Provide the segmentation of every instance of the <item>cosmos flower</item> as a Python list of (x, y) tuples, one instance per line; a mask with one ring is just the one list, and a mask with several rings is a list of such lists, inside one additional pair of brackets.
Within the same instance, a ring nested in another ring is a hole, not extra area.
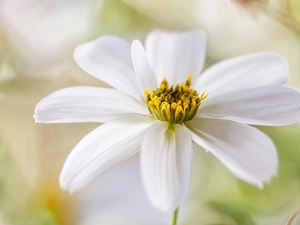
[(265, 125), (272, 126), (293, 124), (300, 121), (300, 92), (283, 85), (287, 80), (289, 70), (285, 59), (276, 53), (264, 52), (242, 56), (221, 61), (201, 73), (203, 69), (206, 52), (206, 35), (203, 31), (173, 32), (155, 30), (148, 35), (145, 41), (145, 49), (138, 39), (130, 43), (116, 36), (103, 36), (95, 40), (78, 46), (74, 53), (75, 60), (82, 69), (93, 76), (106, 82), (116, 89), (84, 86), (61, 89), (44, 98), (36, 107), (34, 116), (37, 123), (49, 123), (96, 122), (103, 124), (91, 132), (78, 143), (68, 157), (62, 170), (59, 181), (62, 188), (73, 192), (89, 184), (110, 168), (125, 159), (139, 152), (142, 181), (149, 198), (153, 205), (164, 211), (173, 211), (182, 204), (190, 189), (193, 148), (192, 141), (201, 146), (213, 155), (237, 177), (249, 183), (260, 187), (276, 173), (278, 165), (278, 158), (274, 144), (265, 134), (250, 125)]

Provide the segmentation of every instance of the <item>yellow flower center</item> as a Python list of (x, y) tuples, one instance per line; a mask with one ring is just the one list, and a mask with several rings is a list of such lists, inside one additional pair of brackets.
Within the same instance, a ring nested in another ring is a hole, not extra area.
[(175, 87), (169, 85), (166, 79), (161, 82), (160, 87), (150, 93), (149, 93), (147, 89), (144, 92), (149, 111), (156, 119), (169, 122), (171, 124), (178, 124), (186, 122), (192, 119), (195, 115), (198, 109), (202, 102), (208, 95), (208, 93), (204, 92), (199, 95), (197, 91), (191, 88), (191, 84), (192, 76), (190, 75), (187, 80), (187, 81)]

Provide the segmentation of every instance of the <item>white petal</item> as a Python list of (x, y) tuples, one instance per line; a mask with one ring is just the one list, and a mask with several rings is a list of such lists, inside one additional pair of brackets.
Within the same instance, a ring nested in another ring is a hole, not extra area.
[(142, 142), (142, 149), (140, 155), (141, 159), (141, 170), (143, 182), (149, 197), (154, 206), (165, 211), (173, 211), (182, 204), (188, 193), (191, 179), (192, 157), (192, 144), (188, 129), (186, 127), (177, 124), (172, 127), (171, 128), (167, 122), (156, 121), (147, 131)]
[(40, 101), (36, 107), (34, 117), (36, 122), (47, 123), (56, 123), (79, 122), (104, 122), (121, 117), (140, 114), (147, 115), (149, 114), (145, 103), (140, 102), (128, 95), (119, 91), (112, 89), (80, 86), (82, 87), (74, 87), (66, 88), (56, 91)]
[(194, 88), (201, 92), (206, 91), (211, 96), (229, 91), (234, 91), (249, 88), (267, 85), (273, 85), (282, 84), (287, 81), (289, 70), (287, 62), (281, 55), (271, 52), (260, 52), (262, 53), (250, 54), (221, 61), (204, 71), (195, 83)]
[(83, 70), (101, 80), (109, 84), (115, 88), (141, 100), (145, 99), (144, 98), (143, 91), (140, 86), (136, 77), (131, 60), (131, 56), (130, 43), (118, 37), (112, 36), (101, 36), (101, 37), (93, 41), (79, 45), (75, 50), (74, 54), (74, 58), (77, 63)]
[(171, 32), (159, 30), (155, 30), (148, 35), (145, 42), (145, 46), (149, 61), (155, 73), (159, 85), (165, 76), (171, 85), (176, 85), (185, 81), (191, 73), (195, 79), (197, 78), (203, 68), (206, 54), (206, 34), (201, 30), (185, 32)]
[(263, 182), (268, 182), (276, 172), (278, 167), (278, 159), (276, 149), (272, 141), (265, 134), (253, 127), (232, 121), (217, 119), (200, 118), (198, 119), (194, 119), (186, 123), (186, 125), (191, 131), (192, 140), (210, 152), (219, 160), (235, 175), (239, 178), (251, 184), (261, 187), (263, 186)]
[(151, 118), (140, 116), (129, 117), (111, 121), (97, 128), (84, 137), (75, 147), (69, 155), (63, 167), (59, 180), (60, 184), (62, 188), (73, 192), (93, 182), (96, 178), (116, 164), (134, 154), (140, 150), (140, 142), (146, 129), (150, 126), (153, 121)]
[(150, 91), (155, 89), (158, 87), (156, 83), (155, 77), (152, 69), (149, 64), (145, 51), (142, 45), (139, 40), (134, 40), (132, 43), (131, 53), (132, 57), (132, 62), (137, 76), (143, 89), (143, 90), (147, 89)]
[(288, 87), (282, 86), (270, 86), (268, 87), (262, 87), (226, 93), (211, 98), (207, 98), (200, 107), (197, 117), (209, 116), (210, 117), (215, 117), (232, 120), (248, 124), (261, 125), (287, 125), (300, 122), (300, 93), (297, 91)]

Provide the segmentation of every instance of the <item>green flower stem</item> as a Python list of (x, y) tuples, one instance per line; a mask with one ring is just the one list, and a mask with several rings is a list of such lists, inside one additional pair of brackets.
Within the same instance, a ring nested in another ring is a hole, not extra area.
[(179, 208), (177, 208), (173, 213), (172, 217), (172, 221), (171, 225), (177, 225), (178, 213)]

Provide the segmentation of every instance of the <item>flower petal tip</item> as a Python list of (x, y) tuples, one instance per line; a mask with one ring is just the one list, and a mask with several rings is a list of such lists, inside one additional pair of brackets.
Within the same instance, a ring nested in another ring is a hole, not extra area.
[(81, 57), (78, 57), (82, 54), (80, 53), (79, 53), (82, 49), (83, 47), (84, 49), (84, 45), (85, 47), (87, 43), (83, 43), (85, 44), (81, 44), (76, 47), (73, 53), (73, 58), (75, 61), (76, 62), (79, 60), (77, 59)]
[(271, 184), (271, 183), (273, 179), (274, 178), (278, 176), (277, 170), (273, 175), (271, 175), (269, 179), (262, 181), (263, 182), (258, 181), (256, 185), (260, 190), (263, 190), (264, 188), (264, 184)]
[(264, 188), (264, 187), (263, 183), (260, 183), (257, 185), (260, 190), (263, 190)]
[(179, 206), (180, 208), (180, 204), (157, 204), (157, 202), (152, 201), (150, 197), (151, 204), (158, 209), (164, 212), (169, 213), (173, 213)]
[(45, 122), (46, 121), (42, 121), (39, 116), (38, 113), (39, 112), (35, 112), (33, 116), (34, 122), (34, 124), (41, 123)]
[(75, 189), (71, 187), (69, 186), (71, 185), (67, 185), (69, 184), (62, 182), (64, 181), (59, 180), (59, 183), (61, 190), (65, 191), (72, 195), (72, 193), (73, 195), (75, 191), (76, 193), (76, 189)]
[(283, 55), (276, 52), (268, 51), (266, 52), (265, 53), (265, 54), (269, 54), (271, 59), (272, 56), (274, 59), (277, 58), (278, 62), (277, 61), (278, 64), (281, 63), (283, 67), (282, 71), (283, 71), (286, 73), (284, 74), (287, 82), (288, 79), (290, 68), (289, 64), (287, 60)]

